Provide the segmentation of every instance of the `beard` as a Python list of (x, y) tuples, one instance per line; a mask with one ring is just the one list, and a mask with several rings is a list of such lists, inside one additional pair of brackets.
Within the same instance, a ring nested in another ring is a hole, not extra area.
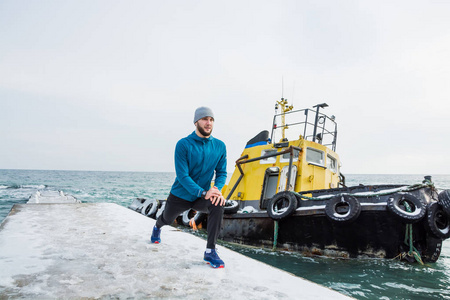
[(212, 127), (210, 131), (211, 132), (206, 132), (202, 127), (197, 124), (196, 126), (201, 135), (205, 136), (203, 137), (208, 137), (210, 136), (212, 132)]

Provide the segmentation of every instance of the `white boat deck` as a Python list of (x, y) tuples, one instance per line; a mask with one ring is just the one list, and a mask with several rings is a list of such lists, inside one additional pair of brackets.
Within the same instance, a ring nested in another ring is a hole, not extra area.
[(149, 244), (150, 233), (155, 221), (119, 205), (106, 203), (92, 204), (29, 204), (15, 205), (0, 227), (0, 298), (123, 298), (214, 299), (351, 299), (332, 290), (244, 256), (218, 245), (219, 254), (226, 264), (225, 269), (213, 269), (202, 260), (206, 241), (166, 225), (161, 232), (162, 244)]

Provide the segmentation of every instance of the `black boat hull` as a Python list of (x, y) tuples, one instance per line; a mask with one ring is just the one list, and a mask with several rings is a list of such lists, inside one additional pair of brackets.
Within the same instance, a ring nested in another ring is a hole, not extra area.
[[(316, 215), (308, 216), (294, 215), (284, 220), (279, 221), (277, 241), (277, 248), (302, 252), (306, 255), (321, 255), (334, 257), (353, 258), (367, 257), (376, 258), (395, 258), (400, 254), (409, 251), (409, 246), (405, 244), (406, 224), (394, 219), (388, 211), (368, 211), (361, 213), (360, 217), (354, 222), (350, 224), (337, 224), (329, 220), (323, 215)], [(244, 217), (226, 215), (223, 222), (223, 228), (220, 238), (226, 241), (261, 247), (272, 247), (274, 241), (275, 221), (268, 217), (259, 216), (255, 213)], [(426, 231), (423, 221), (412, 224), (414, 245), (420, 252), (423, 261), (433, 262), (437, 260), (441, 251), (442, 239), (435, 237)]]

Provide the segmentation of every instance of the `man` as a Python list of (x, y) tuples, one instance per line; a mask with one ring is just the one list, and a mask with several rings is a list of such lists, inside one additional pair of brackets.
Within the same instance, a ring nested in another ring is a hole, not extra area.
[[(207, 246), (203, 259), (214, 268), (224, 268), (224, 263), (218, 255), (215, 248), (217, 239), (222, 223), (225, 200), (220, 191), (225, 183), (227, 174), (226, 169), (226, 148), (223, 142), (211, 136), (214, 123), (214, 115), (211, 109), (206, 107), (198, 107), (195, 112), (194, 119), (195, 131), (188, 136), (178, 141), (175, 151), (175, 160), (176, 178), (166, 202), (165, 209), (157, 220), (152, 232), (151, 243), (161, 243), (160, 234), (162, 226), (172, 224), (179, 214), (191, 208), (197, 211), (208, 212), (207, 233), (208, 233)], [(215, 172), (215, 183), (211, 188), (211, 182)]]

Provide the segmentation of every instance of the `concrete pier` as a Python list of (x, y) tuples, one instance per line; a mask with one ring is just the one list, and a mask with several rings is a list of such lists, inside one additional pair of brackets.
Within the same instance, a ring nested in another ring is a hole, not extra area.
[(225, 269), (212, 269), (202, 260), (206, 242), (202, 239), (169, 226), (162, 227), (162, 244), (157, 245), (149, 243), (150, 233), (155, 221), (119, 205), (106, 203), (96, 204), (75, 204), (29, 204), (15, 205), (0, 227), (0, 298), (127, 298), (190, 299), (351, 299), (337, 292), (262, 263), (220, 246), (219, 254), (226, 264)]

